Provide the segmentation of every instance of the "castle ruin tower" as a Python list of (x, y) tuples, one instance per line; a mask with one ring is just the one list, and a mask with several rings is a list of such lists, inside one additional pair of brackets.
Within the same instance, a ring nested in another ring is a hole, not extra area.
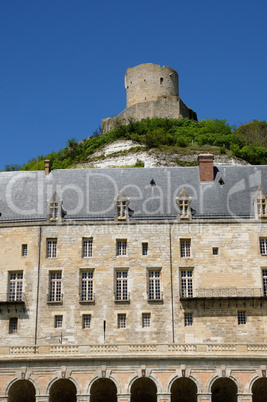
[(146, 63), (127, 69), (125, 77), (125, 85), (127, 100), (127, 107), (117, 117), (102, 119), (102, 133), (112, 130), (119, 124), (125, 125), (132, 121), (139, 121), (146, 118), (155, 118), (153, 117), (180, 119), (185, 118), (197, 120), (197, 114), (183, 103), (179, 96), (178, 74), (175, 70), (169, 67), (157, 65), (150, 63)]
[(162, 96), (174, 96), (179, 97), (178, 76), (177, 72), (173, 69), (169, 67), (147, 63), (132, 68), (128, 68), (125, 77), (125, 86), (127, 97), (127, 108), (128, 108), (135, 104), (144, 102), (157, 101)]

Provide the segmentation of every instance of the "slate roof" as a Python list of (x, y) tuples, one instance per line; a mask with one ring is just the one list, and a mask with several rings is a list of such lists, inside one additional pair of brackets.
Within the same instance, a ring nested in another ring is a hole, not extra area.
[(134, 212), (131, 219), (176, 219), (178, 211), (175, 199), (180, 193), (183, 187), (192, 199), (191, 205), (193, 218), (218, 218), (247, 217), (254, 216), (253, 198), (260, 185), (265, 194), (267, 191), (267, 166), (228, 166), (226, 167), (214, 167), (215, 177), (214, 182), (200, 182), (198, 167), (150, 168), (84, 169), (52, 170), (49, 175), (45, 175), (44, 171), (24, 172), (6, 172), (0, 173), (0, 221), (28, 219), (33, 220), (38, 218), (46, 219), (47, 211), (47, 200), (50, 200), (55, 190), (63, 202), (63, 207), (66, 212), (65, 219), (114, 219), (114, 200), (118, 195), (121, 189), (130, 200), (129, 206)]

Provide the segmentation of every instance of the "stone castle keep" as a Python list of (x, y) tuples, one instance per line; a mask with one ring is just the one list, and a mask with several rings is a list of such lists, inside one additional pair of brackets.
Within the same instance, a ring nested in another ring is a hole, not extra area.
[(178, 75), (176, 71), (169, 67), (156, 65), (149, 63), (127, 69), (125, 77), (125, 86), (127, 97), (127, 108), (114, 118), (107, 118), (102, 120), (102, 132), (106, 132), (112, 129), (119, 122), (122, 124), (128, 124), (129, 120), (138, 121), (147, 117), (151, 118), (155, 117), (170, 118), (187, 118), (197, 120), (197, 114), (183, 103), (179, 96), (179, 84)]
[[(197, 167), (184, 167), (51, 170), (50, 161), (45, 161), (44, 171), (0, 172), (0, 402), (267, 402), (267, 166), (215, 166), (213, 154), (199, 154)], [(178, 76), (172, 69), (145, 64), (129, 70), (126, 75), (127, 109), (141, 113), (146, 102), (151, 111), (172, 109), (180, 112), (182, 104), (178, 96)], [(156, 70), (147, 86), (147, 69)]]

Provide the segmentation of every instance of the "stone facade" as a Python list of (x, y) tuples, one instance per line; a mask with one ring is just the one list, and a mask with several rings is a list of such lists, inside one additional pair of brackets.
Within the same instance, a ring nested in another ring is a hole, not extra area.
[[(267, 270), (267, 224), (265, 212), (249, 218), (238, 216), (197, 217), (193, 212), (197, 204), (192, 197), (192, 214), (171, 216), (165, 219), (151, 215), (136, 220), (130, 209), (126, 219), (123, 212), (115, 213), (116, 205), (127, 198), (111, 197), (114, 208), (113, 219), (80, 218), (70, 219), (59, 210), (43, 211), (43, 217), (2, 219), (0, 225), (0, 280), (1, 308), (0, 323), (1, 331), (0, 354), (0, 401), (85, 402), (105, 401), (136, 402), (144, 400), (154, 402), (222, 402), (226, 401), (259, 402), (266, 400)], [(197, 179), (206, 190), (214, 185), (214, 191), (224, 191), (218, 177), (213, 177), (212, 155), (203, 155), (199, 159), (200, 164), (209, 161), (205, 166), (205, 177)], [(54, 209), (67, 204), (63, 191), (61, 195), (47, 197)], [(152, 168), (148, 174), (155, 179), (150, 183), (155, 196), (160, 183)], [(50, 187), (56, 176), (52, 171), (42, 178)], [(128, 197), (126, 206), (130, 208), (134, 201), (126, 187), (124, 191)], [(174, 173), (180, 177), (185, 168), (176, 168)], [(63, 171), (61, 178), (65, 175), (69, 184), (71, 172)], [(264, 191), (254, 192), (260, 195), (261, 202), (265, 198)], [(76, 178), (86, 173), (82, 171), (73, 173)], [(246, 172), (249, 167), (232, 167)], [(179, 206), (180, 193), (176, 192), (176, 202)], [(195, 167), (191, 171), (192, 181), (196, 172)], [(188, 188), (186, 194), (193, 196), (193, 191)], [(230, 173), (224, 177), (226, 184)], [(15, 180), (11, 173), (8, 180)]]
[(187, 118), (197, 120), (197, 114), (183, 103), (179, 96), (179, 90), (178, 75), (176, 71), (169, 67), (156, 65), (148, 63), (144, 64), (128, 69), (125, 76), (125, 85), (127, 96), (127, 108), (114, 118), (107, 118), (102, 120), (102, 132), (108, 132), (119, 124), (127, 124), (131, 121), (138, 121), (147, 118), (152, 118), (156, 117), (165, 118)]

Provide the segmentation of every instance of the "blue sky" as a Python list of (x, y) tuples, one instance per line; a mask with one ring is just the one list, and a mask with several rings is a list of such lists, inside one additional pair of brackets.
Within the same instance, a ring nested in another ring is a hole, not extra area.
[(127, 68), (148, 62), (172, 67), (179, 73), (180, 98), (198, 114), (198, 119), (211, 118), (225, 119), (232, 125), (239, 125), (254, 119), (267, 120), (266, 110), (267, 102), (267, 0), (194, 0), (188, 1), (170, 0), (166, 2), (155, 0), (115, 1), (61, 0), (0, 0), (0, 133), (1, 137), (0, 158), (0, 170), (7, 164), (22, 164), (34, 157), (64, 148), (68, 139), (75, 137), (78, 141), (87, 137), (100, 126), (102, 118), (118, 114), (126, 107), (126, 95), (124, 87), (124, 76)]

